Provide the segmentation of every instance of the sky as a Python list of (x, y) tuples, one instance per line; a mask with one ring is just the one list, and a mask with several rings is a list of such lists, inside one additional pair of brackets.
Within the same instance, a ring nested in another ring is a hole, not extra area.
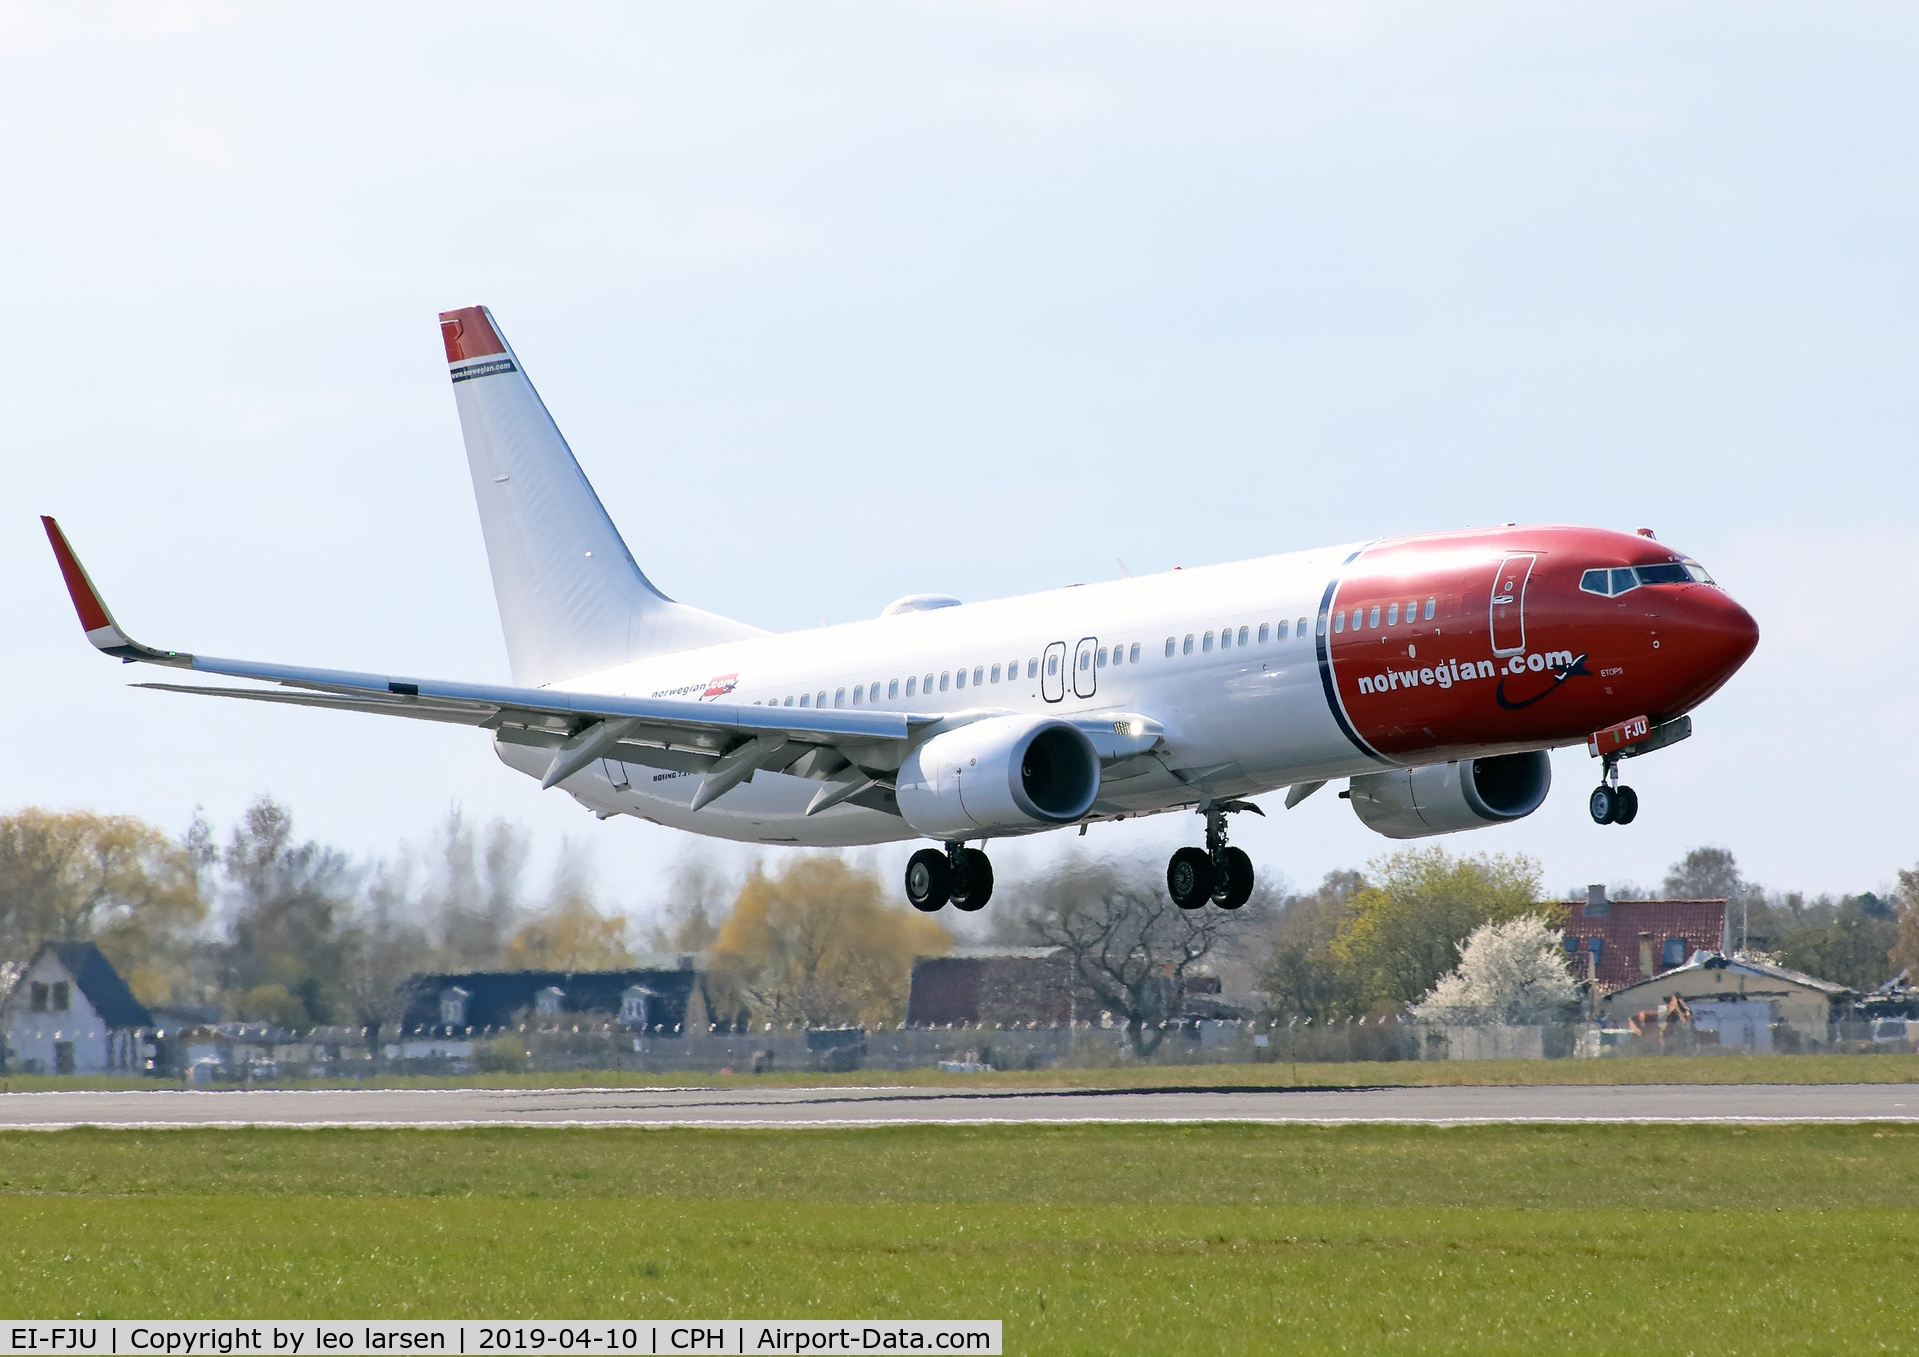
[[(429, 838), (450, 808), (525, 824), (544, 857), (590, 867), (609, 901), (644, 912), (689, 854), (741, 870), (742, 852), (629, 819), (605, 823), (502, 766), (476, 731), (147, 692), (83, 643), (35, 515), (57, 514), (126, 629), (160, 647), (314, 665), (505, 682), (507, 668), (435, 317), (453, 306), (490, 305), (646, 573), (673, 597), (774, 630), (859, 619), (914, 591), (982, 598), (1167, 569), (1415, 531), (1511, 521), (1643, 526), (1704, 563), (1762, 625), (1757, 654), (1696, 716), (1692, 740), (1626, 766), (1643, 808), (1632, 827), (1594, 827), (1584, 805), (1597, 771), (1581, 747), (1554, 755), (1555, 793), (1529, 820), (1445, 840), (1451, 849), (1532, 854), (1554, 893), (1591, 881), (1652, 885), (1692, 845), (1725, 845), (1759, 883), (1812, 892), (1878, 888), (1919, 859), (1918, 764), (1919, 280), (1919, 11), (1896, 5), (1163, 4), (505, 5), (140, 5), (0, 7), (0, 370), (6, 477), (0, 535), (11, 739), (0, 768), (0, 810), (34, 803), (225, 825), (262, 792), (291, 805), (300, 830), (371, 858)], [(1330, 793), (1233, 827), (1262, 870), (1303, 886), (1391, 850)], [(1201, 830), (1183, 814), (998, 845), (1002, 881), (1078, 852), (1160, 858)], [(863, 855), (891, 875), (909, 845)]]

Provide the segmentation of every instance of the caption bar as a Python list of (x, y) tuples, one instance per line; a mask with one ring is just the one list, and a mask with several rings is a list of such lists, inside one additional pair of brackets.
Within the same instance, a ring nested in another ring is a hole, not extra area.
[(644, 1354), (665, 1353), (786, 1354), (907, 1352), (1001, 1354), (1001, 1321), (498, 1321), (247, 1321), (174, 1321), (0, 1322), (0, 1357), (28, 1354), (38, 1357), (311, 1357), (317, 1354), (515, 1354)]

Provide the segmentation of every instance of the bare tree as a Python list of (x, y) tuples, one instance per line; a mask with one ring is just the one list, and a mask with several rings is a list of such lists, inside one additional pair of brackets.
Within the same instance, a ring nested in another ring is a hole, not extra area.
[(1185, 982), (1213, 954), (1235, 941), (1245, 926), (1235, 914), (1210, 907), (1189, 911), (1177, 908), (1149, 873), (1098, 863), (1071, 866), (1044, 882), (1026, 920), (1032, 939), (1063, 949), (1071, 960), (1075, 982), (1087, 999), (1124, 1018), (1130, 1044), (1137, 1055), (1151, 1055), (1164, 1040), (1166, 1019), (1176, 1017)]

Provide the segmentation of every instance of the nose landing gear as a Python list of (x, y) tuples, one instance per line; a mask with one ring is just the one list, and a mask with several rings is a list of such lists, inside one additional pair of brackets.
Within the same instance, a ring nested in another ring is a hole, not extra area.
[(966, 847), (960, 842), (947, 843), (944, 850), (922, 849), (911, 856), (905, 874), (905, 887), (909, 902), (921, 912), (936, 912), (950, 902), (958, 909), (969, 913), (983, 908), (993, 893), (994, 877), (990, 861), (984, 852)]
[(1183, 909), (1198, 909), (1210, 902), (1225, 910), (1238, 909), (1248, 901), (1255, 885), (1255, 873), (1248, 854), (1227, 844), (1225, 815), (1245, 810), (1264, 815), (1257, 805), (1241, 801), (1210, 802), (1199, 811), (1206, 819), (1206, 848), (1188, 847), (1176, 851), (1170, 860), (1167, 873), (1168, 891), (1174, 903)]
[(1589, 811), (1595, 823), (1624, 825), (1632, 822), (1638, 812), (1638, 799), (1632, 787), (1618, 785), (1618, 755), (1605, 757), (1601, 784), (1593, 790), (1589, 799)]

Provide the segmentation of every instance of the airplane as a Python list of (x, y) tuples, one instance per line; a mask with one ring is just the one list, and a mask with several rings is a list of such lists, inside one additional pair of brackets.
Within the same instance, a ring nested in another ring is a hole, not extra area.
[(1361, 542), (974, 603), (928, 592), (897, 598), (872, 619), (779, 636), (668, 598), (642, 573), (489, 310), (475, 305), (439, 317), (509, 660), (511, 686), (329, 670), (161, 650), (136, 642), (118, 625), (54, 518), (42, 519), (88, 641), (110, 656), (268, 686), (152, 682), (139, 687), (468, 725), (490, 731), (499, 760), (606, 818), (619, 815), (744, 843), (832, 848), (926, 838), (905, 869), (905, 897), (919, 910), (983, 908), (994, 888), (986, 841), (1167, 812), (1198, 812), (1205, 840), (1171, 855), (1167, 891), (1180, 908), (1239, 908), (1256, 884), (1249, 856), (1228, 842), (1227, 818), (1284, 787), (1287, 810), (1335, 779), (1363, 824), (1391, 839), (1412, 839), (1516, 821), (1539, 810), (1551, 787), (1550, 749), (1583, 743), (1602, 766), (1588, 809), (1597, 824), (1630, 824), (1639, 805), (1618, 764), (1690, 736), (1691, 713), (1739, 669), (1758, 643), (1757, 623), (1694, 559), (1661, 545), (1651, 532), (1548, 525), (1458, 529)]

